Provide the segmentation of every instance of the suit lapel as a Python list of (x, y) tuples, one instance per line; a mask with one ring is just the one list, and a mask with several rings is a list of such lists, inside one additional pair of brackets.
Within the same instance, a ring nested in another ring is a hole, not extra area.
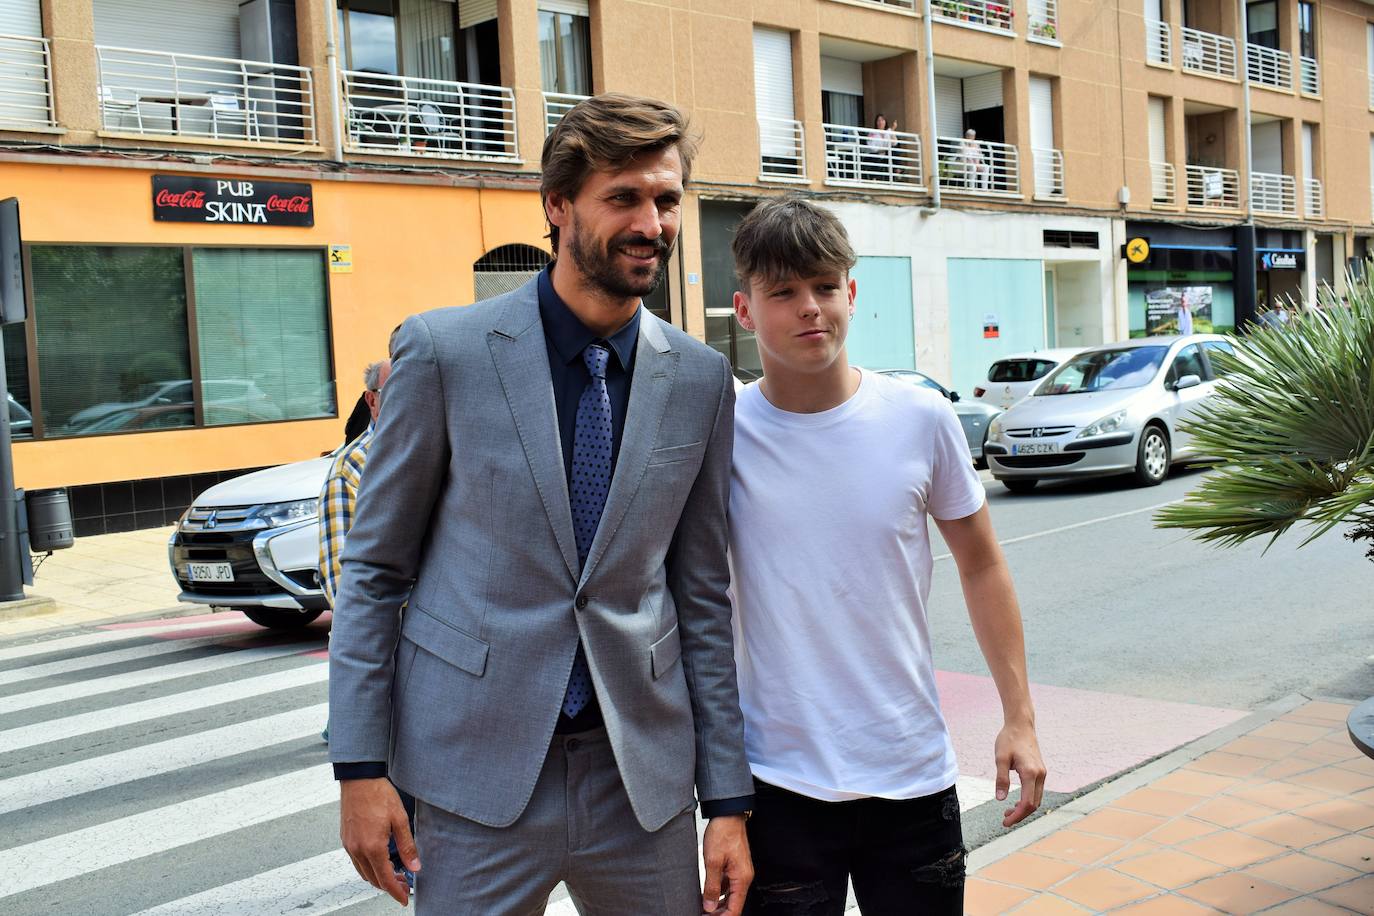
[(514, 419), (517, 431), (540, 497), (569, 573), (575, 580), (578, 576), (578, 561), (546, 344), (539, 316), (536, 288), (532, 281), (526, 288), (528, 296), (514, 302), (504, 311), (493, 330), (488, 333), (488, 345)]
[(641, 483), (672, 390), (679, 354), (671, 349), (655, 317), (646, 310), (642, 310), (626, 417), (611, 485), (581, 579), (584, 584), (614, 535)]

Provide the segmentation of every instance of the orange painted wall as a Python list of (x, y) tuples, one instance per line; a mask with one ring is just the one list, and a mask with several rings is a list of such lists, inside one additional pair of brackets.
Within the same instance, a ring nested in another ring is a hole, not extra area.
[[(38, 164), (0, 164), (0, 189), (20, 200), (25, 241), (104, 244), (207, 244), (251, 247), (351, 245), (354, 272), (330, 275), (331, 321), (340, 418), (233, 427), (121, 434), (74, 439), (14, 443), (16, 484), (26, 488), (65, 486), (277, 464), (310, 458), (340, 443), (344, 421), (362, 388), (361, 374), (365, 364), (384, 356), (388, 333), (407, 315), (430, 308), (471, 303), (473, 296), (472, 264), (490, 249), (506, 243), (526, 243), (548, 250), (538, 192), (330, 179), (317, 173), (306, 179), (313, 184), (316, 226), (309, 228), (155, 223), (152, 215), (151, 170)], [(215, 175), (252, 181), (253, 176), (226, 170)]]

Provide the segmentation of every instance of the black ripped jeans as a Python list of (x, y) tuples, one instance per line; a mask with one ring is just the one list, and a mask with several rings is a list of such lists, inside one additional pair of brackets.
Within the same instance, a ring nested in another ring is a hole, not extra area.
[(863, 916), (962, 916), (966, 862), (956, 788), (912, 800), (863, 799), (843, 802), (819, 801), (755, 780), (755, 809), (746, 827), (756, 873), (744, 907), (745, 916), (842, 916), (845, 906), (850, 878)]

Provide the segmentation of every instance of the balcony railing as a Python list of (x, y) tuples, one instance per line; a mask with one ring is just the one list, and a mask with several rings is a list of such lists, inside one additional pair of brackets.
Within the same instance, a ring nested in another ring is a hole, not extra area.
[(758, 117), (760, 145), (760, 177), (769, 180), (783, 180), (804, 181), (806, 177), (804, 130), (802, 124), (796, 120), (765, 117)]
[(432, 158), (518, 161), (514, 95), (508, 87), (494, 86), (353, 71), (343, 72), (344, 101), (348, 148), (353, 151)]
[(264, 62), (104, 46), (96, 46), (102, 127), (107, 131), (144, 135), (302, 146), (315, 145), (316, 136), (312, 78), (308, 68)]
[(1250, 191), (1251, 205), (1255, 212), (1275, 215), (1296, 216), (1296, 182), (1292, 176), (1258, 172), (1252, 172), (1250, 176)]
[(1173, 206), (1176, 202), (1176, 174), (1173, 164), (1166, 162), (1151, 162), (1152, 203), (1161, 206)]
[(1186, 169), (1187, 181), (1187, 200), (1189, 208), (1202, 209), (1220, 209), (1235, 210), (1240, 209), (1239, 196), (1239, 173), (1235, 170), (1192, 165), (1188, 165)]
[(955, 195), (996, 196), (1020, 196), (1019, 152), (1015, 146), (987, 141), (945, 137), (937, 137), (937, 177), (941, 189)]
[(1369, 84), (1369, 107), (1374, 110), (1374, 73), (1371, 73), (1368, 78)]
[(862, 1), (882, 6), (888, 6), (906, 10), (916, 10), (916, 0), (864, 0)]
[(1166, 22), (1153, 20), (1146, 20), (1146, 57), (1149, 62), (1166, 65), (1172, 65), (1172, 33), (1170, 24)]
[(1304, 180), (1304, 208), (1306, 216), (1310, 219), (1325, 219), (1324, 191), (1321, 179), (1309, 178)]
[(1029, 0), (1028, 11), (1028, 36), (1034, 39), (1057, 42), (1059, 38), (1058, 33), (1058, 0)]
[(543, 92), (545, 119), (545, 129), (546, 135), (550, 133), (563, 116), (580, 102), (589, 97), (581, 95)]
[(826, 159), (826, 184), (833, 185), (877, 186), (919, 190), (924, 187), (921, 141), (917, 134), (840, 125), (824, 124)]
[(962, 26), (981, 27), (1014, 34), (1011, 0), (1000, 3), (989, 0), (932, 0), (932, 14), (934, 19)]
[(1182, 63), (1184, 71), (1234, 79), (1237, 75), (1237, 54), (1235, 41), (1230, 38), (1185, 27), (1181, 29), (1182, 39)]
[(1036, 148), (1032, 150), (1034, 176), (1034, 194), (1038, 198), (1062, 199), (1064, 195), (1064, 162), (1062, 153), (1059, 149), (1045, 148)]
[(20, 36), (0, 35), (0, 129), (21, 130), (28, 128), (54, 126), (51, 86), (50, 44), (46, 39)]
[(1248, 43), (1246, 49), (1247, 76), (1250, 83), (1287, 91), (1292, 89), (1292, 75), (1291, 56), (1286, 52)]
[(1300, 91), (1306, 95), (1318, 96), (1321, 92), (1321, 86), (1320, 67), (1318, 61), (1312, 58), (1300, 57), (1300, 72), (1301, 76)]

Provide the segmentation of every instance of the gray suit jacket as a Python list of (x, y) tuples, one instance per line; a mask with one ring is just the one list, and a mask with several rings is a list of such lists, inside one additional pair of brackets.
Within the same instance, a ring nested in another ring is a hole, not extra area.
[(733, 436), (733, 385), (724, 357), (644, 311), (615, 475), (587, 562), (579, 575), (566, 479), (536, 287), (533, 283), (481, 304), (414, 315), (403, 326), (342, 563), (330, 651), (331, 759), (336, 762), (389, 760), (392, 781), (427, 802), (488, 826), (509, 826), (521, 815), (532, 793), (558, 717), (579, 637), (585, 648), (612, 747), (633, 809), (643, 828), (654, 830), (693, 805), (693, 782), (702, 801), (752, 794), (733, 660), (726, 554), (728, 489)]

